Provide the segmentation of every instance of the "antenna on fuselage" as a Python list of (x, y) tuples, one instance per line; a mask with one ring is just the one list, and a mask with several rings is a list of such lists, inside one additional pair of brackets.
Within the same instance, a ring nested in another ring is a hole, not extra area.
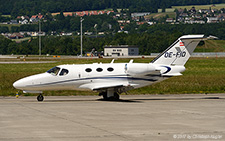
[(114, 62), (114, 58), (111, 62), (112, 65)]
[(129, 62), (129, 63), (133, 63), (133, 59), (132, 58)]

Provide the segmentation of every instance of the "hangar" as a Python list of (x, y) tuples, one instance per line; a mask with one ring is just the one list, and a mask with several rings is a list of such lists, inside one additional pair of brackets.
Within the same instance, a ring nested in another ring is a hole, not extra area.
[(104, 48), (104, 56), (134, 56), (139, 55), (139, 50), (138, 46), (124, 45), (106, 45)]

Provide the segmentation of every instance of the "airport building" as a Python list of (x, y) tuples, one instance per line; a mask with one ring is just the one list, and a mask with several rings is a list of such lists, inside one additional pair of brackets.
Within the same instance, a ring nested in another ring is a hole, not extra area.
[(137, 46), (123, 45), (106, 45), (104, 48), (104, 56), (135, 56), (139, 55), (139, 48)]

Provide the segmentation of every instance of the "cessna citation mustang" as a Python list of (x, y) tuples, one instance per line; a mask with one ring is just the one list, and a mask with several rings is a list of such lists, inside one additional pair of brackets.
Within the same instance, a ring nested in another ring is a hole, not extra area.
[(41, 95), (37, 96), (37, 101), (43, 101), (44, 98), (42, 94), (43, 91), (54, 90), (89, 90), (98, 91), (100, 96), (102, 95), (105, 100), (111, 100), (109, 99), (118, 100), (119, 98), (119, 94), (125, 92), (129, 90), (146, 86), (164, 80), (173, 76), (180, 76), (185, 69), (185, 64), (196, 47), (201, 40), (213, 39), (217, 37), (212, 36), (206, 37), (203, 35), (185, 35), (176, 40), (174, 43), (158, 56), (150, 63), (133, 63), (132, 59), (129, 63), (113, 63), (114, 59), (111, 63), (101, 64), (103, 63), (85, 64), (63, 65), (57, 66), (51, 69), (44, 73), (39, 74), (30, 76), (16, 81), (13, 85), (16, 89), (20, 89), (25, 93), (38, 93)]

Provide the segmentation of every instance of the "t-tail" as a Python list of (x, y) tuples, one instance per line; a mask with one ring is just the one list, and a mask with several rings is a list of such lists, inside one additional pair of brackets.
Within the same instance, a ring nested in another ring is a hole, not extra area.
[(199, 44), (200, 41), (210, 39), (215, 39), (218, 37), (211, 36), (207, 37), (203, 35), (186, 35), (182, 36), (178, 39), (169, 47), (163, 52), (154, 59), (151, 63), (158, 67), (158, 70), (160, 70), (162, 75), (172, 76), (181, 75), (181, 73), (179, 73), (185, 70), (184, 64), (185, 66), (185, 64), (188, 60), (198, 44)]

